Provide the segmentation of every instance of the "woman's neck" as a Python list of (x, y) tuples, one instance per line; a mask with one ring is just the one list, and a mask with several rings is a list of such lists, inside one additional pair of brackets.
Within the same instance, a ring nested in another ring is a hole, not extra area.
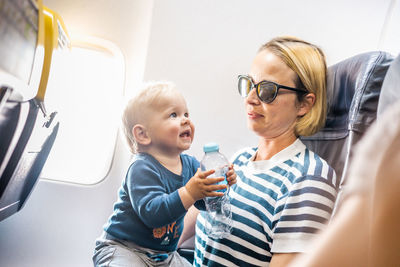
[(297, 140), (297, 138), (294, 134), (290, 136), (281, 136), (274, 138), (269, 139), (267, 138), (260, 138), (258, 146), (257, 153), (255, 157), (255, 161), (263, 160), (267, 160), (271, 159), (274, 155), (278, 153), (292, 144)]

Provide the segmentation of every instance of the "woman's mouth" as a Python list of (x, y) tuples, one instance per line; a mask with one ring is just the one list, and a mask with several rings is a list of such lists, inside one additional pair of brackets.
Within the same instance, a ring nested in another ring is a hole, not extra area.
[(249, 119), (256, 119), (264, 116), (261, 116), (263, 115), (253, 112), (248, 112), (247, 115)]

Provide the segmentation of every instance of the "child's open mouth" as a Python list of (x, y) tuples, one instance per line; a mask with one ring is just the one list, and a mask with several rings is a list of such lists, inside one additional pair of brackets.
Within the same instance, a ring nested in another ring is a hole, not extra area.
[(190, 137), (190, 130), (186, 130), (188, 131), (185, 131), (178, 136), (182, 137), (186, 137), (184, 138)]

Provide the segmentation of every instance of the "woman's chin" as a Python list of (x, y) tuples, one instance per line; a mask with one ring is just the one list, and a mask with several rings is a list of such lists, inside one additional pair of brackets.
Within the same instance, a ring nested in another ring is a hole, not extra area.
[(260, 132), (261, 133), (262, 131), (261, 126), (260, 128), (257, 124), (250, 122), (252, 121), (248, 121), (247, 125), (248, 129), (257, 134), (258, 136)]

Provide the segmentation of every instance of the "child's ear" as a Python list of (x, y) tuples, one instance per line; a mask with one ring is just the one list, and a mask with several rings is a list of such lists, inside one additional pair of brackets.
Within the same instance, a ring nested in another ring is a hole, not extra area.
[(137, 143), (141, 145), (147, 145), (151, 143), (151, 139), (149, 135), (148, 134), (146, 127), (140, 124), (136, 124), (132, 129), (132, 133)]

